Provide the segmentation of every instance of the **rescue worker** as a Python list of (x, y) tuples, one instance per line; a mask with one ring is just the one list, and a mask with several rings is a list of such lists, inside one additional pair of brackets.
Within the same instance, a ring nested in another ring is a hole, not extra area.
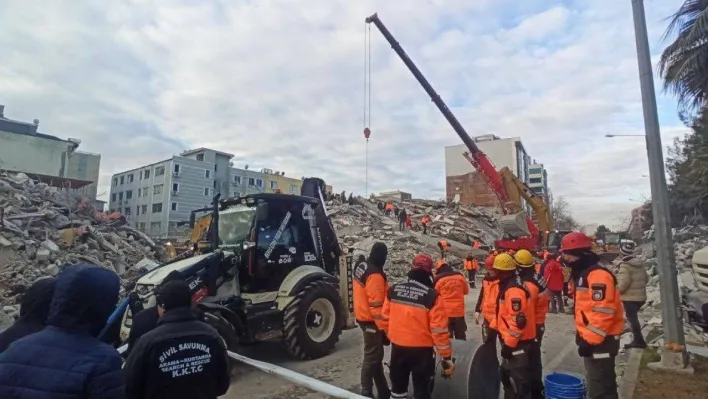
[(386, 214), (387, 216), (391, 216), (393, 211), (393, 205), (391, 202), (387, 202), (386, 205), (385, 210), (386, 208)]
[(353, 297), (355, 318), (363, 333), (364, 351), (360, 378), (361, 382), (362, 396), (373, 398), (373, 386), (376, 385), (377, 398), (390, 398), (390, 392), (383, 368), (384, 346), (390, 344), (383, 330), (381, 313), (388, 288), (386, 276), (383, 269), (387, 256), (387, 246), (381, 242), (376, 242), (372, 247), (368, 260), (361, 258), (353, 273)]
[(412, 375), (414, 399), (430, 399), (435, 375), (435, 352), (442, 358), (442, 371), (447, 376), (452, 376), (456, 367), (452, 360), (452, 349), (447, 324), (447, 314), (442, 300), (433, 287), (432, 269), (433, 261), (429, 255), (421, 254), (415, 257), (408, 273), (408, 281), (390, 286), (383, 308), (383, 326), (391, 342), (390, 372), (391, 386), (391, 398), (407, 398), (409, 379)]
[(469, 283), (470, 288), (476, 288), (476, 284), (475, 279), (478, 268), (479, 270), (479, 265), (478, 261), (474, 258), (470, 251), (464, 261), (464, 268), (467, 272)]
[(427, 227), (430, 222), (430, 217), (427, 215), (426, 215), (422, 217), (421, 222), (423, 226), (423, 233), (424, 235), (427, 234)]
[(128, 358), (124, 367), (126, 384), (126, 397), (146, 399), (159, 398), (181, 398), (214, 399), (226, 393), (230, 384), (230, 370), (226, 347), (223, 340), (214, 328), (198, 320), (192, 310), (192, 297), (188, 284), (182, 280), (173, 280), (159, 287), (156, 291), (156, 297), (160, 319), (157, 327), (140, 338)]
[(445, 260), (446, 256), (446, 255), (449, 251), (449, 244), (445, 239), (438, 241), (437, 245), (440, 250), (441, 254), (440, 258)]
[(405, 209), (403, 209), (399, 212), (398, 216), (399, 226), (399, 231), (404, 231), (407, 219), (408, 219), (408, 215)]
[(530, 293), (529, 304), (527, 311), (527, 320), (535, 326), (535, 340), (530, 343), (527, 351), (530, 368), (529, 382), (528, 386), (530, 391), (531, 398), (535, 399), (539, 398), (543, 398), (543, 379), (541, 353), (541, 344), (543, 335), (545, 331), (545, 321), (548, 308), (548, 298), (545, 285), (534, 269), (534, 261), (533, 256), (528, 250), (522, 249), (514, 254), (514, 259), (518, 265), (517, 272), (526, 289)]
[(412, 229), (413, 225), (412, 224), (412, 215), (408, 214), (406, 217), (406, 227), (409, 227), (407, 228)]
[(496, 346), (496, 340), (498, 336), (496, 315), (497, 311), (497, 299), (499, 291), (499, 281), (497, 277), (497, 272), (493, 267), (495, 255), (491, 253), (486, 259), (484, 263), (486, 274), (482, 281), (482, 285), (479, 294), (475, 308), (475, 324), (479, 324), (481, 317), (482, 321), (482, 339), (484, 344)]
[(564, 281), (564, 277), (561, 264), (558, 262), (550, 255), (546, 255), (546, 263), (544, 273), (544, 279), (546, 280), (550, 305), (550, 313), (564, 312), (562, 296)]
[(611, 399), (618, 398), (615, 369), (615, 358), (619, 349), (619, 339), (624, 327), (624, 318), (621, 300), (615, 276), (608, 270), (599, 264), (600, 257), (592, 251), (592, 239), (580, 232), (572, 232), (563, 237), (561, 244), (562, 259), (571, 269), (571, 280), (574, 293), (574, 308), (578, 354), (583, 357), (586, 370), (588, 394), (588, 399)]
[(533, 313), (533, 303), (529, 292), (516, 274), (517, 263), (510, 254), (500, 254), (494, 258), (493, 268), (497, 270), (499, 282), (499, 292), (497, 302), (497, 325), (501, 343), (501, 352), (502, 362), (500, 366), (500, 374), (504, 390), (504, 399), (511, 399), (529, 398), (531, 393), (530, 366), (528, 352), (533, 343), (536, 333), (534, 321), (528, 317), (529, 313)]
[(450, 333), (450, 337), (461, 340), (466, 340), (466, 334), (467, 326), (465, 320), (465, 297), (469, 292), (469, 286), (467, 280), (461, 273), (456, 271), (447, 263), (443, 263), (437, 270), (434, 281), (434, 288), (439, 295), (447, 312), (448, 322), (448, 328)]

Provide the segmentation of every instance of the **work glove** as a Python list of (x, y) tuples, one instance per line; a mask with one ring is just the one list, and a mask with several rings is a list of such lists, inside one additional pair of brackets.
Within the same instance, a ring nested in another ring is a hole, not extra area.
[(382, 340), (383, 346), (389, 346), (391, 343), (390, 339), (388, 338), (386, 334), (384, 334)]
[(455, 368), (455, 359), (448, 358), (441, 360), (442, 372), (441, 370), (441, 375), (445, 378), (449, 378), (454, 374)]
[(510, 360), (513, 356), (513, 349), (510, 347), (504, 344), (501, 348), (501, 357), (508, 360), (509, 358)]
[(479, 325), (481, 316), (481, 314), (480, 312), (476, 312), (475, 314), (475, 318), (474, 321), (476, 325)]
[(580, 357), (591, 357), (593, 354), (594, 350), (594, 346), (589, 343), (588, 342), (581, 338), (577, 340), (578, 349), (578, 353)]

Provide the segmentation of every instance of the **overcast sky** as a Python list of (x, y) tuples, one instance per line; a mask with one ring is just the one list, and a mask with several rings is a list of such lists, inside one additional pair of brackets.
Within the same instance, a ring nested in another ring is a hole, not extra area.
[[(604, 138), (605, 134), (643, 134), (643, 124), (630, 0), (391, 0), (387, 1), (353, 0), (42, 0), (42, 6), (23, 0), (2, 0), (0, 18), (0, 104), (5, 104), (7, 117), (29, 121), (38, 117), (41, 132), (82, 139), (81, 150), (102, 153), (100, 193), (108, 192), (109, 175), (201, 146), (234, 153), (236, 166), (267, 167), (294, 176), (320, 176), (337, 189), (365, 193), (365, 150), (363, 113), (365, 17), (376, 11), (470, 133), (521, 137), (529, 154), (547, 166), (551, 191), (569, 201), (576, 217), (584, 223), (618, 224), (638, 202), (650, 196), (645, 145), (643, 138)], [(461, 142), (381, 35), (372, 26), (372, 136), (370, 144), (369, 192), (396, 189), (411, 191), (415, 197), (444, 197), (444, 146)], [(668, 43), (661, 39), (669, 17), (683, 0), (645, 0), (653, 60)], [(663, 94), (656, 81), (664, 143), (686, 132), (676, 115), (676, 102)]]

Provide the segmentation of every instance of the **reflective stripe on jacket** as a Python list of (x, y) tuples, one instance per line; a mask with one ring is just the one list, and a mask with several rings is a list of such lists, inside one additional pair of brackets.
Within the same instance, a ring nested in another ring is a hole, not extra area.
[(581, 338), (592, 345), (598, 345), (603, 343), (607, 337), (613, 337), (621, 335), (624, 325), (624, 317), (621, 299), (616, 286), (617, 282), (615, 276), (607, 269), (599, 265), (595, 265), (588, 268), (581, 273), (573, 284), (575, 288), (574, 300), (576, 329)]
[(461, 273), (453, 271), (450, 266), (444, 266), (439, 269), (434, 282), (434, 286), (436, 291), (439, 295), (446, 310), (448, 317), (465, 317), (465, 297), (469, 292), (469, 285), (468, 281)]
[(410, 280), (403, 283), (395, 284), (389, 288), (387, 297), (384, 302), (383, 313), (383, 321), (382, 325), (390, 341), (398, 346), (409, 347), (433, 347), (438, 354), (444, 358), (452, 355), (448, 326), (448, 317), (441, 299), (435, 290), (415, 281)]
[(386, 293), (388, 288), (385, 277), (381, 271), (374, 267), (370, 266), (368, 262), (361, 262), (354, 268), (353, 279), (353, 297), (355, 318), (360, 325), (376, 326), (377, 328), (381, 329), (382, 310)]

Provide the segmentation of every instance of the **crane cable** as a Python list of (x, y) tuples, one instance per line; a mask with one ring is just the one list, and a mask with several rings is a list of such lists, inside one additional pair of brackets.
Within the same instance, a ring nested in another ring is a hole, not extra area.
[(364, 54), (364, 108), (363, 123), (364, 127), (370, 129), (371, 125), (371, 28), (370, 24), (365, 23), (365, 32), (364, 39), (365, 37)]

